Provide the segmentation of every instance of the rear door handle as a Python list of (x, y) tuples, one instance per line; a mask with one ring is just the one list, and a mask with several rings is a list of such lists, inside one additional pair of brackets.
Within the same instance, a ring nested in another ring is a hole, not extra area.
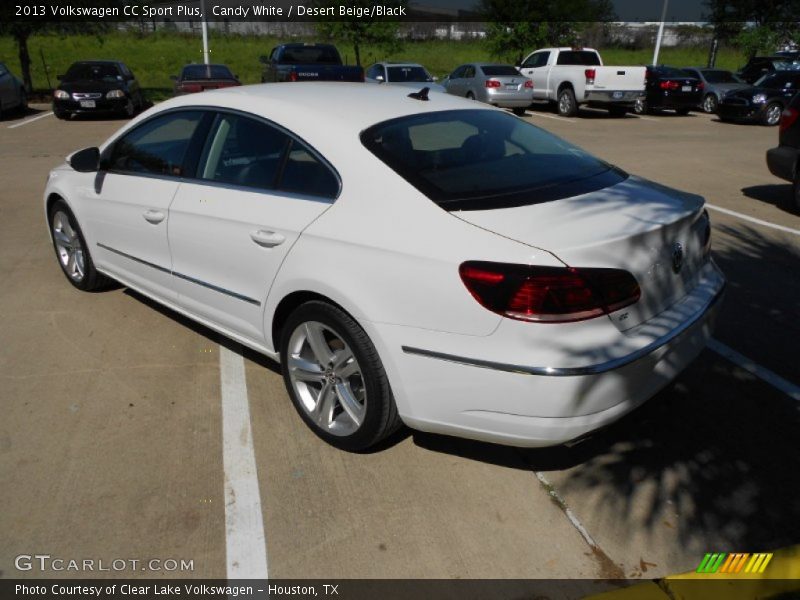
[(143, 216), (149, 223), (153, 224), (157, 224), (163, 221), (166, 217), (165, 213), (161, 211), (151, 209), (144, 212)]
[(253, 241), (259, 245), (265, 247), (274, 247), (282, 244), (285, 240), (284, 236), (276, 232), (264, 230), (258, 230), (251, 233), (250, 236)]

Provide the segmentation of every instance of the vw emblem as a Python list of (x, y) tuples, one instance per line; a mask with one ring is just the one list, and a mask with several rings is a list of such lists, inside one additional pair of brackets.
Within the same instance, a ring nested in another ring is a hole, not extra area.
[(681, 243), (675, 242), (672, 248), (672, 268), (675, 273), (679, 273), (683, 266), (684, 254), (683, 247)]

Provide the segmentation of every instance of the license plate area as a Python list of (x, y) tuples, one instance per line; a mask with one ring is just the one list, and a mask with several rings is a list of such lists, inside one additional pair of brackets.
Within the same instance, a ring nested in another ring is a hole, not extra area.
[(692, 87), (690, 86), (682, 86), (681, 91), (684, 92), (690, 92), (692, 91)]
[(81, 100), (79, 105), (83, 108), (95, 108), (96, 104), (95, 100)]

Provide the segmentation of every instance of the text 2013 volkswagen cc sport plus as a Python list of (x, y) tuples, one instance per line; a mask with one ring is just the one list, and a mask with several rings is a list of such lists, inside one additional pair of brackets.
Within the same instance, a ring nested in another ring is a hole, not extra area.
[(336, 83), (251, 85), (175, 98), (144, 112), (99, 147), (79, 151), (50, 173), (44, 196), (46, 218), (58, 261), (72, 285), (86, 291), (115, 280), (282, 363), (287, 391), (300, 416), (317, 435), (335, 446), (355, 451), (375, 444), (404, 423), (412, 428), (519, 446), (548, 446), (572, 440), (621, 417), (663, 388), (705, 347), (725, 280), (710, 256), (710, 223), (701, 198), (637, 178), (504, 111), (445, 94), (411, 93), (403, 88)]

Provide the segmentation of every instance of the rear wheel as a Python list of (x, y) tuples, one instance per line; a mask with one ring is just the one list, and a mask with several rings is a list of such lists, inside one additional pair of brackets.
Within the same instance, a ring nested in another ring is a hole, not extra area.
[(471, 100), (475, 100), (475, 95), (471, 92), (467, 92), (465, 98)]
[(329, 444), (348, 451), (362, 451), (376, 444), (398, 429), (401, 424), (383, 365), (374, 346), (364, 330), (346, 313), (337, 307), (321, 301), (312, 301), (302, 305), (291, 314), (282, 329), (281, 342), (281, 357), (285, 385), (297, 412), (312, 431)]
[(781, 208), (800, 215), (800, 172), (797, 171), (800, 165), (796, 166), (791, 196), (790, 195), (783, 198), (780, 204)]
[(557, 106), (558, 112), (561, 116), (568, 117), (572, 117), (576, 116), (578, 112), (578, 108), (574, 93), (572, 89), (568, 87), (565, 87), (559, 92)]
[(93, 291), (107, 286), (110, 280), (95, 270), (92, 259), (81, 230), (70, 209), (63, 200), (58, 200), (51, 207), (49, 213), (49, 222), (55, 253), (62, 271), (73, 286), (84, 291)]
[(771, 103), (765, 108), (762, 118), (762, 124), (766, 126), (775, 126), (780, 122), (781, 114), (784, 108), (778, 103)]
[(524, 116), (526, 113), (526, 108), (517, 107), (512, 109), (513, 113), (518, 116)]
[(703, 111), (710, 114), (717, 112), (718, 102), (716, 95), (712, 93), (706, 95), (703, 101), (702, 105)]

